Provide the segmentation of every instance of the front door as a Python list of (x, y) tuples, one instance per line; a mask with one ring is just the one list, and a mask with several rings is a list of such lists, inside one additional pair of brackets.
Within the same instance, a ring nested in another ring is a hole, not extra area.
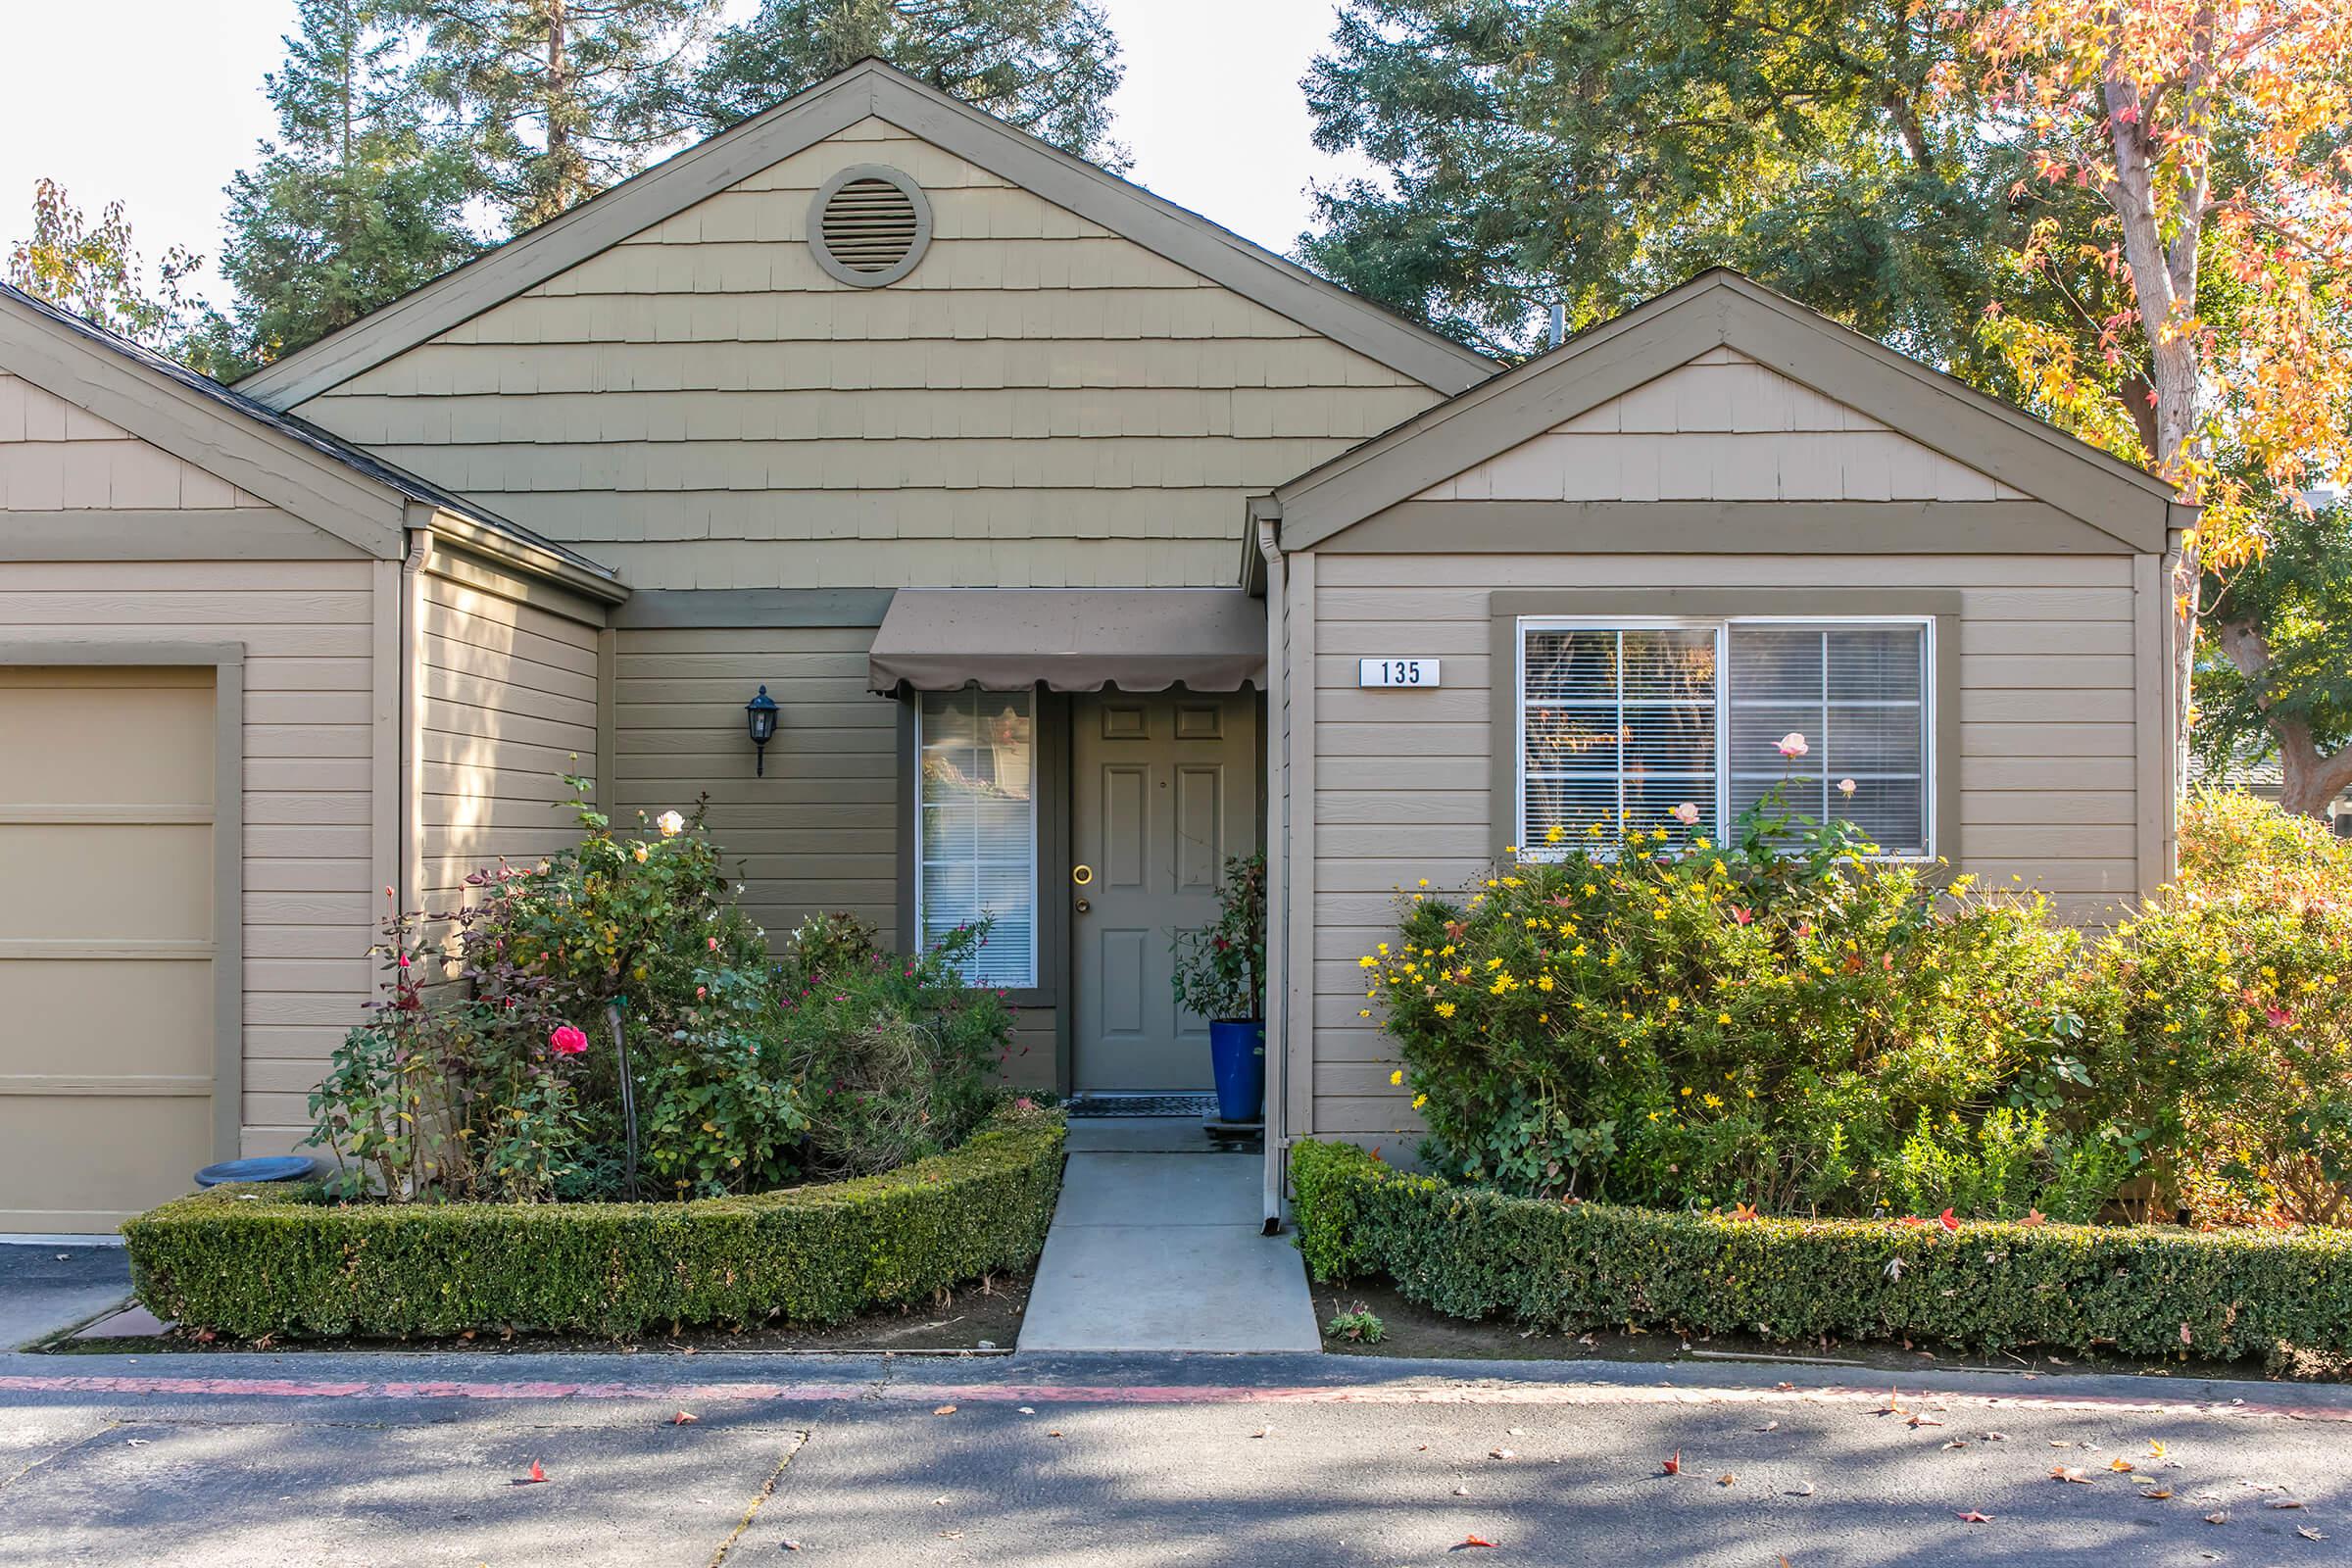
[(1206, 1021), (1179, 1011), (1171, 995), (1171, 940), (1178, 931), (1210, 923), (1223, 860), (1257, 848), (1257, 712), (1255, 695), (1174, 692), (1152, 694), (1100, 693), (1073, 702), (1071, 921), (1075, 1016), (1073, 1081), (1081, 1093), (1201, 1093), (1211, 1086)]

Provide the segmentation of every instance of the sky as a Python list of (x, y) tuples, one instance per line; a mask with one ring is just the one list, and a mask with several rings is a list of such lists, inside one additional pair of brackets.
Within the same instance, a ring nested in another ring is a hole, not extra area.
[[(219, 255), (221, 188), (276, 126), (260, 83), (281, 55), (279, 35), (293, 26), (292, 0), (84, 0), (47, 7), (9, 0), (8, 46), (0, 52), (0, 250), (29, 233), (33, 181), (49, 175), (92, 218), (108, 201), (122, 201), (152, 282), (154, 260), (175, 243), (207, 257), (196, 290), (224, 304), (228, 291), (208, 265)], [(1115, 100), (1115, 135), (1135, 156), (1128, 177), (1278, 252), (1288, 252), (1308, 220), (1307, 184), (1358, 172), (1313, 151), (1299, 81), (1332, 28), (1331, 0), (1102, 0), (1120, 39), (1128, 74)]]

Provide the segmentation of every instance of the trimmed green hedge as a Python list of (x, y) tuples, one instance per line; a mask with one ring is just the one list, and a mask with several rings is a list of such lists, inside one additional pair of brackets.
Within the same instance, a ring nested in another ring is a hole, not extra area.
[(1299, 1245), (1319, 1281), (1384, 1272), (1405, 1297), (1448, 1315), (1472, 1319), (1495, 1315), (1567, 1332), (1625, 1325), (1756, 1335), (1771, 1341), (1916, 1339), (1984, 1348), (2025, 1346), (2221, 1358), (2272, 1354), (2282, 1347), (2324, 1351), (2352, 1350), (2352, 1231), (2197, 1233), (2163, 1227), (2095, 1227), (1965, 1221), (1957, 1231), (1896, 1221), (1755, 1219), (1544, 1201), (1396, 1171), (1353, 1146), (1304, 1142), (1290, 1154)]
[(1059, 1190), (1064, 1127), (1057, 1112), (1003, 1110), (958, 1149), (878, 1176), (760, 1195), (680, 1202), (504, 1204), (331, 1204), (316, 1187), (227, 1186), (167, 1203), (123, 1226), (137, 1298), (163, 1319), (239, 1337), (434, 1337), (491, 1328), (626, 1335), (675, 1324), (834, 1323), (874, 1305), (914, 1300), (988, 1272), (1027, 1267), (1039, 1254)]

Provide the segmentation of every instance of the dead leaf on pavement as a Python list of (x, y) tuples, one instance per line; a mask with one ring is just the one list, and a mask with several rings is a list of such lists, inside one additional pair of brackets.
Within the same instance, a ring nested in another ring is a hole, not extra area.
[(1811, 1496), (1815, 1494), (1817, 1488), (1809, 1480), (1800, 1483), (1797, 1488), (1792, 1490), (1790, 1494), (1801, 1496)]
[(2174, 1492), (2168, 1488), (2158, 1488), (2142, 1492), (2138, 1494), (2147, 1500), (2167, 1500), (2174, 1496)]
[(1497, 1446), (1490, 1451), (1490, 1457), (1498, 1460), (1508, 1460), (1516, 1457), (1515, 1451), (1511, 1449)]
[(1918, 1413), (1913, 1413), (1905, 1424), (1910, 1428), (1915, 1429), (1925, 1427), (1939, 1427), (1945, 1425), (1943, 1421)]
[(797, 1552), (803, 1549), (801, 1544), (796, 1539), (786, 1538), (780, 1542), (781, 1550), (792, 1552)]
[(946, 1416), (956, 1413), (958, 1407), (952, 1403), (939, 1405), (933, 1412), (935, 1416)]
[(2297, 1537), (2315, 1542), (2319, 1542), (2328, 1539), (2321, 1531), (2308, 1527), (2298, 1527), (2296, 1533)]
[(1956, 1516), (1961, 1522), (1974, 1523), (1988, 1523), (1993, 1522), (1991, 1516), (1974, 1510), (1957, 1512)]
[(1729, 1488), (1735, 1485), (1737, 1481), (1737, 1477), (1735, 1473), (1728, 1472), (1717, 1478), (1716, 1484), (1721, 1487)]
[(1766, 1423), (1756, 1430), (1761, 1433), (1768, 1433), (1777, 1430), (1780, 1424), (1776, 1419)]
[(2167, 1446), (2161, 1440), (2149, 1440), (2148, 1446), (2150, 1458), (2163, 1458), (2167, 1456)]
[(2301, 1500), (2289, 1498), (2277, 1498), (2269, 1501), (2267, 1507), (2274, 1509), (2300, 1509), (2305, 1505)]
[(1458, 1550), (1478, 1548), (1495, 1548), (1497, 1544), (1474, 1534), (1465, 1537), (1463, 1541), (1448, 1550)]
[(680, 1408), (672, 1418), (671, 1424), (680, 1426), (697, 1422), (699, 1417)]
[(510, 1484), (517, 1486), (544, 1483), (549, 1480), (539, 1460), (534, 1459), (530, 1464), (528, 1474), (524, 1477), (515, 1479)]
[(1682, 1452), (1678, 1449), (1672, 1455), (1661, 1462), (1661, 1474), (1675, 1476), (1682, 1474)]
[(2054, 1465), (2050, 1471), (2050, 1478), (2057, 1481), (2086, 1485), (2092, 1484), (2092, 1478), (2080, 1468), (2061, 1465)]
[(2131, 1473), (2135, 1466), (2129, 1460), (2119, 1457), (2110, 1461), (2108, 1469), (2116, 1473)]
[(2219, 1525), (2227, 1523), (2230, 1516), (2226, 1509), (2204, 1515), (2204, 1521), (2213, 1525)]

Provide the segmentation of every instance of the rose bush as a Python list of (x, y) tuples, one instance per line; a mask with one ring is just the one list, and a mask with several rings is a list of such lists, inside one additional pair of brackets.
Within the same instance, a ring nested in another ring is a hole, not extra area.
[(532, 866), (503, 865), (468, 877), (463, 906), (443, 914), (395, 914), (386, 925), (384, 997), (346, 1041), (312, 1103), (314, 1143), (337, 1156), (339, 1192), (410, 1200), (715, 1197), (771, 1190), (806, 1177), (877, 1172), (951, 1146), (977, 1124), (994, 1101), (985, 1073), (1009, 1037), (1009, 1016), (999, 997), (962, 986), (954, 950), (902, 960), (859, 935), (855, 974), (827, 969), (824, 999), (812, 997), (805, 954), (778, 967), (762, 931), (741, 909), (701, 818), (668, 810), (626, 836), (581, 800), (579, 842)]

